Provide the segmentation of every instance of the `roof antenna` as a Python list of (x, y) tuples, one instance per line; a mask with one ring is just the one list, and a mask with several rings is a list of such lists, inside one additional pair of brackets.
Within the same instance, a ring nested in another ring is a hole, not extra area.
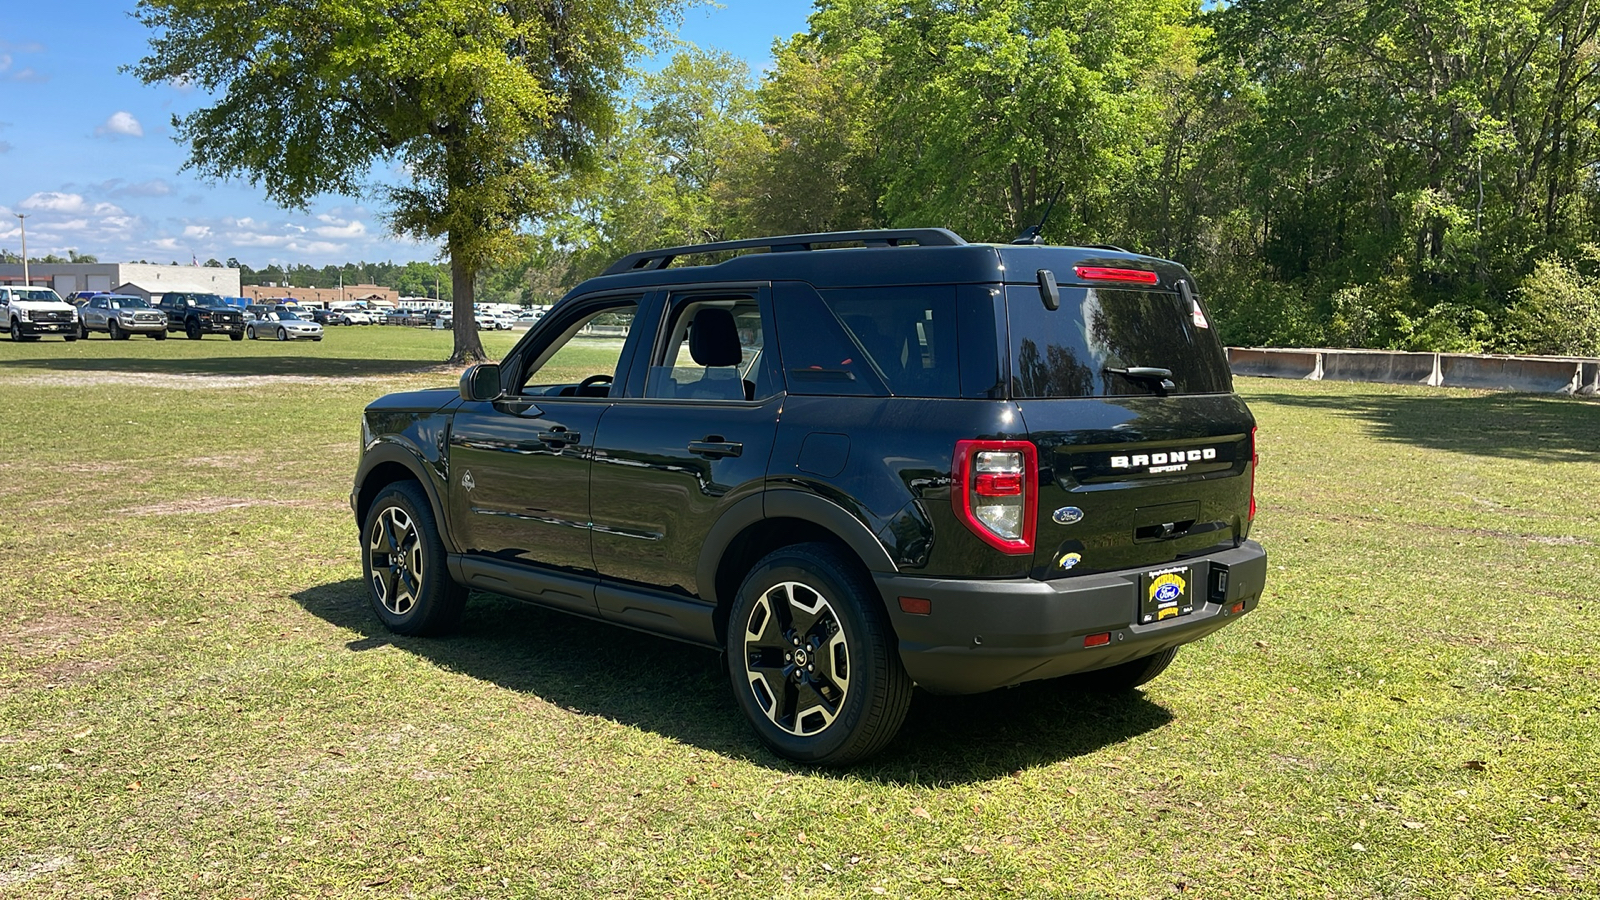
[(1028, 227), (1016, 238), (1010, 243), (1014, 245), (1035, 245), (1042, 244), (1041, 232), (1047, 223), (1055, 205), (1065, 188), (1065, 181), (1059, 183), (1057, 189), (1049, 201), (1040, 222), (1036, 225)]

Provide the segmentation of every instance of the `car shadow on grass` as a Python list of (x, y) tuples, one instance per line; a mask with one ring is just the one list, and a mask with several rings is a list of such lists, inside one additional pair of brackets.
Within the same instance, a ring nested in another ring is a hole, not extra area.
[[(353, 653), (391, 645), (442, 667), (588, 715), (599, 716), (656, 733), (718, 754), (785, 771), (809, 770), (768, 753), (755, 738), (738, 710), (716, 652), (545, 609), (490, 594), (474, 592), (459, 631), (448, 638), (411, 638), (388, 633), (372, 612), (363, 583), (353, 579), (308, 588), (292, 596), (309, 613), (362, 636), (346, 644)], [(817, 774), (898, 784), (958, 784), (982, 781), (1088, 754), (1167, 724), (1172, 715), (1139, 693), (1109, 696), (1080, 692), (1062, 684), (1038, 683), (977, 696), (948, 698), (916, 691), (908, 720), (896, 740), (880, 756), (843, 772), (817, 770)]]
[(26, 369), (63, 373), (95, 373), (215, 376), (301, 376), (332, 378), (394, 376), (434, 370), (440, 363), (406, 359), (340, 358), (295, 355), (279, 356), (241, 356), (190, 358), (159, 357), (147, 358), (43, 358), (0, 360), (0, 371)]
[(1593, 402), (1557, 395), (1500, 393), (1472, 396), (1442, 396), (1386, 393), (1315, 395), (1250, 390), (1244, 393), (1249, 403), (1315, 411), (1357, 420), (1377, 439), (1425, 448), (1512, 459), (1557, 462), (1592, 460), (1595, 446), (1600, 446), (1600, 417)]

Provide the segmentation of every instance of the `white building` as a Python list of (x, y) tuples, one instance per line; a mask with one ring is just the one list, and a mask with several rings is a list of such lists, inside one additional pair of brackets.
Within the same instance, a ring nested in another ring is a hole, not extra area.
[[(195, 266), (179, 266), (136, 263), (29, 263), (28, 280), (33, 286), (50, 287), (63, 296), (76, 291), (106, 291), (117, 289), (148, 298), (177, 290), (210, 293), (231, 297), (240, 295), (241, 279), (239, 269)], [(0, 264), (0, 284), (23, 284), (23, 268), (20, 264)]]

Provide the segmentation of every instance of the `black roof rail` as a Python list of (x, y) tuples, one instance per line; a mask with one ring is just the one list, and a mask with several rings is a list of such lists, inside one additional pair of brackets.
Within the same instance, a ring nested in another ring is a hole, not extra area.
[(814, 244), (862, 242), (869, 247), (895, 247), (904, 242), (914, 242), (921, 246), (963, 246), (968, 242), (950, 230), (942, 228), (916, 228), (911, 229), (887, 229), (813, 233), (721, 242), (642, 251), (623, 257), (605, 270), (604, 275), (666, 269), (677, 256), (749, 249), (765, 249), (773, 253), (811, 250)]

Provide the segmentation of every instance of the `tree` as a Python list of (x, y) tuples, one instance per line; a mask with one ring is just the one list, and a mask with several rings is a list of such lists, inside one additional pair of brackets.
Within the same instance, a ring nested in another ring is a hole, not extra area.
[(152, 31), (151, 52), (130, 69), (147, 84), (186, 80), (219, 99), (173, 122), (177, 137), (191, 146), (186, 166), (212, 178), (243, 177), (281, 205), (304, 208), (313, 197), (330, 193), (360, 197), (375, 163), (399, 164), (405, 181), (380, 188), (389, 202), (389, 224), (399, 234), (444, 241), (454, 303), (454, 363), (485, 358), (471, 311), (478, 270), (514, 249), (519, 225), (560, 205), (559, 177), (592, 166), (594, 143), (612, 128), (614, 95), (628, 59), (674, 21), (685, 0), (500, 0), (425, 0), (399, 5), (381, 0), (306, 0), (288, 5), (260, 0), (220, 5), (209, 0), (140, 0), (136, 17)]

